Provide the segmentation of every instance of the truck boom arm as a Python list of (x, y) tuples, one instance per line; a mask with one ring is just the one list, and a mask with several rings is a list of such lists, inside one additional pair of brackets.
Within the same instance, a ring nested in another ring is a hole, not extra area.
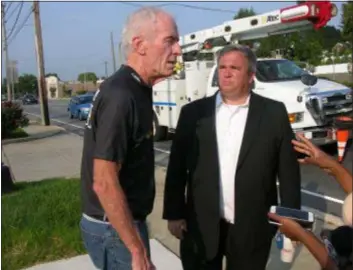
[(248, 40), (262, 38), (274, 35), (289, 33), (311, 28), (318, 29), (326, 25), (329, 20), (337, 15), (337, 6), (329, 1), (309, 1), (301, 4), (250, 17), (235, 20), (227, 21), (220, 25), (210, 28), (187, 34), (180, 38), (180, 44), (184, 52), (201, 49), (205, 42), (217, 38), (224, 38), (225, 42), (229, 42), (236, 43), (241, 40)]

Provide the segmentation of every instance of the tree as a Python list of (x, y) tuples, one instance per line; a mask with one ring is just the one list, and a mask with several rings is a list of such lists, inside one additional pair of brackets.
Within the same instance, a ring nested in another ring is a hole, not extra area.
[(47, 77), (53, 76), (56, 77), (60, 82), (60, 79), (57, 73), (48, 73), (44, 76)]
[(353, 35), (353, 2), (347, 2), (349, 3), (344, 3), (342, 6), (343, 10), (341, 19), (342, 35), (342, 36), (344, 40), (350, 42), (352, 45)]
[(18, 77), (19, 82), (15, 85), (15, 92), (21, 95), (26, 93), (38, 95), (38, 83), (37, 78), (35, 75), (31, 74), (24, 74)]
[(5, 94), (6, 96), (7, 92), (7, 79), (5, 78), (3, 78), (1, 86), (1, 94)]
[(250, 8), (240, 8), (239, 10), (233, 18), (234, 20), (248, 17), (256, 15), (256, 13), (252, 7)]
[(78, 75), (78, 81), (82, 82), (80, 83), (88, 82), (89, 82), (89, 81), (94, 83), (95, 84), (97, 82), (98, 78), (94, 72), (85, 72), (87, 73), (82, 73)]

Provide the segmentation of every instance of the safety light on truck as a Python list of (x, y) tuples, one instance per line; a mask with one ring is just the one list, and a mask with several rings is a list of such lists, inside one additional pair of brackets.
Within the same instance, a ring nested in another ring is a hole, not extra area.
[(291, 124), (299, 122), (303, 120), (303, 112), (298, 112), (300, 113), (292, 113), (288, 114), (289, 120)]

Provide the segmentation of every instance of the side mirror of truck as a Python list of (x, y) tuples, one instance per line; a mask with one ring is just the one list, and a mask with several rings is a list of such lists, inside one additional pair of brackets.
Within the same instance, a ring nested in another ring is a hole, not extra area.
[(316, 76), (308, 74), (305, 74), (301, 75), (301, 80), (304, 85), (308, 86), (312, 86), (316, 84), (318, 79)]

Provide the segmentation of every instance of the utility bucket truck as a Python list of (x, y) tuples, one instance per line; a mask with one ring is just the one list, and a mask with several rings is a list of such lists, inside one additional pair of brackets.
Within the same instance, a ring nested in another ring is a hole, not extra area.
[[(337, 13), (337, 7), (329, 1), (322, 1), (318, 2), (307, 2), (297, 5), (250, 17), (235, 20), (227, 21), (220, 25), (185, 35), (181, 37), (179, 42), (182, 49), (182, 60), (184, 68), (177, 74), (156, 84), (153, 89), (154, 125), (154, 134), (155, 140), (163, 140), (168, 132), (172, 132), (176, 127), (181, 107), (192, 101), (214, 95), (218, 88), (216, 57), (218, 52), (224, 45), (237, 43), (243, 40), (253, 40), (266, 37), (311, 29), (318, 29), (326, 25)], [(257, 73), (252, 91), (258, 94), (284, 103), (288, 112), (290, 122), (295, 133), (300, 132), (318, 145), (331, 143), (337, 141), (335, 121), (336, 117), (352, 117), (352, 89), (340, 84), (324, 79), (310, 78), (311, 75), (293, 62), (286, 59), (258, 59)]]

